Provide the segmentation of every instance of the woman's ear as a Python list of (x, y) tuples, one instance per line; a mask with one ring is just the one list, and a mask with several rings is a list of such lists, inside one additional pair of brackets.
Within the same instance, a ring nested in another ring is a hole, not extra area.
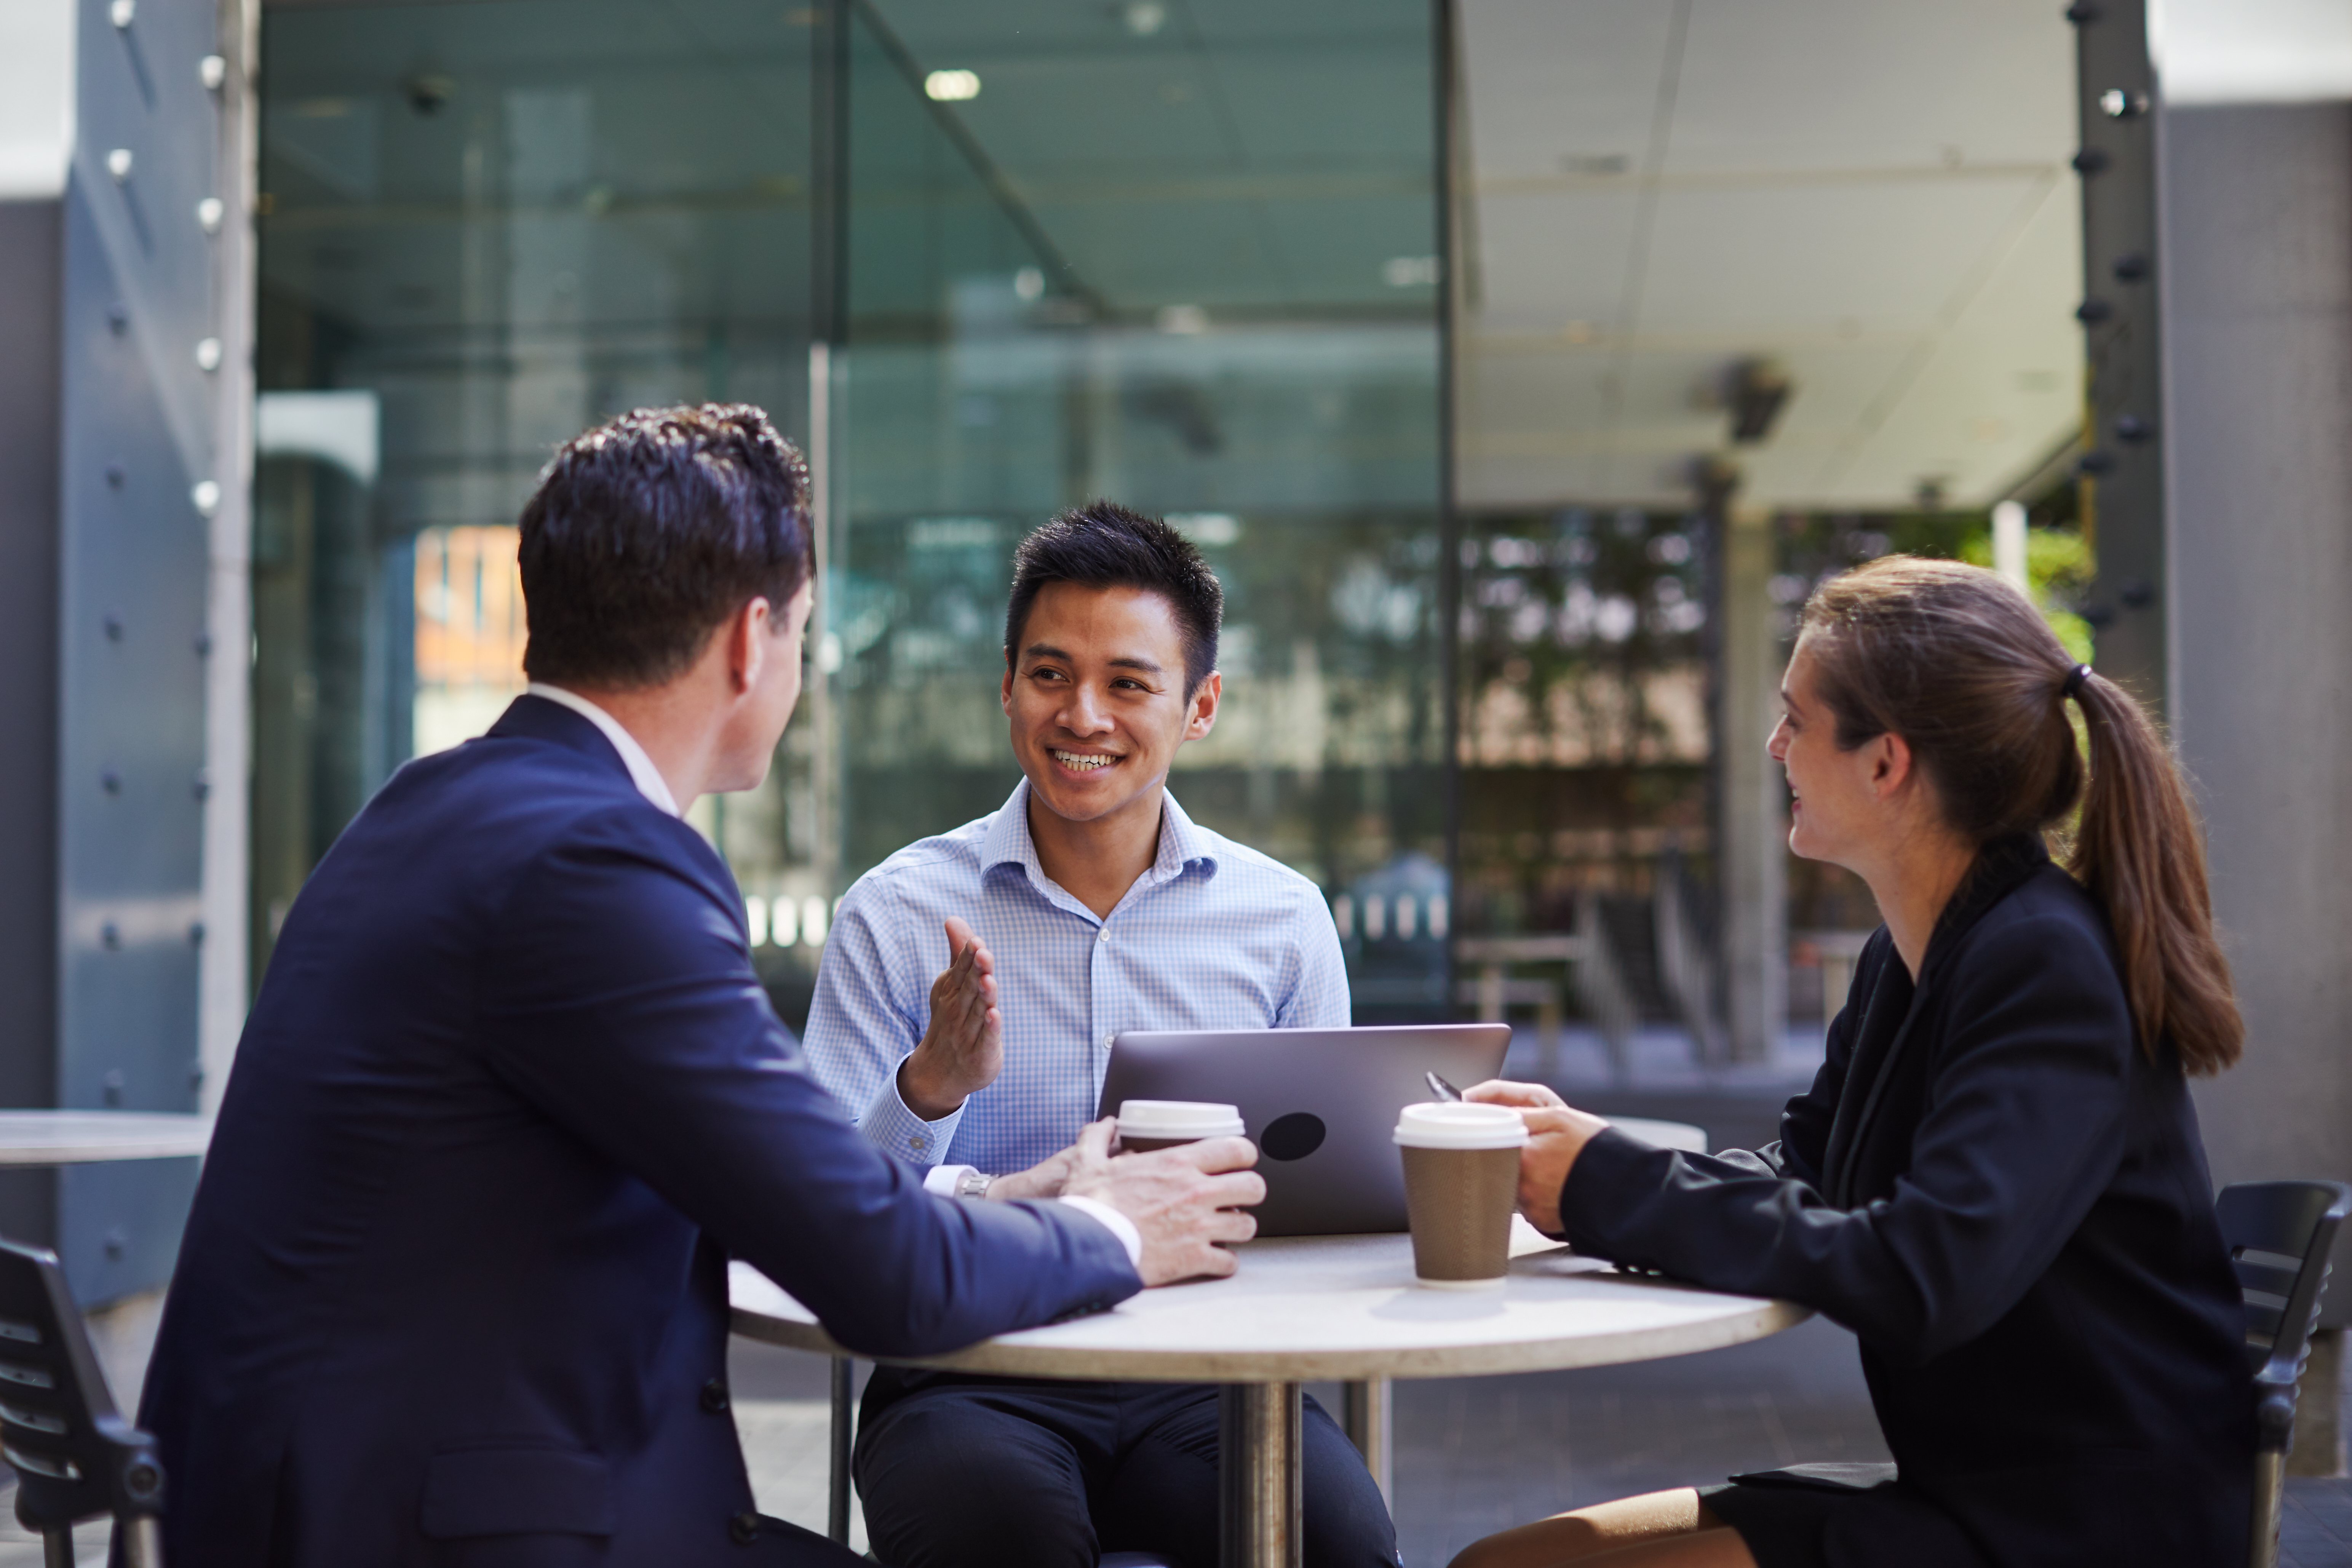
[(1900, 736), (1890, 731), (1881, 734), (1870, 743), (1872, 751), (1871, 783), (1874, 794), (1883, 801), (1901, 792), (1912, 776), (1914, 758), (1907, 744)]

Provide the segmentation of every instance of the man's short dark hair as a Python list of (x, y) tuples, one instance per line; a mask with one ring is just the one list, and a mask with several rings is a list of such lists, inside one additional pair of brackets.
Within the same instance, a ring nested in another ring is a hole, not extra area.
[(1223, 605), (1223, 588), (1197, 547), (1167, 523), (1102, 499), (1061, 513), (1028, 535), (1017, 548), (1006, 621), (1005, 649), (1008, 666), (1017, 665), (1019, 643), (1034, 597), (1047, 584), (1063, 582), (1097, 589), (1124, 587), (1160, 595), (1172, 606), (1181, 635), (1188, 696), (1215, 668)]
[(812, 574), (808, 469), (804, 459), (754, 405), (709, 405), (633, 410), (578, 437), (559, 449), (521, 515), (520, 563), (529, 631), (523, 667), (530, 679), (609, 689), (636, 689), (666, 683), (688, 668), (717, 628), (754, 596), (766, 596), (778, 616)]

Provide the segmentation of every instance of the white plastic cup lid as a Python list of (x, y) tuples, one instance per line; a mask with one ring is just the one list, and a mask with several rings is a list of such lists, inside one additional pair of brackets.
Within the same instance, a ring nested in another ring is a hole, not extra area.
[(1116, 1115), (1122, 1136), (1152, 1139), (1195, 1139), (1244, 1134), (1244, 1125), (1237, 1107), (1229, 1104), (1149, 1100), (1132, 1100), (1122, 1101)]
[(1525, 1123), (1517, 1110), (1510, 1107), (1472, 1102), (1425, 1102), (1402, 1107), (1392, 1141), (1404, 1147), (1476, 1150), (1519, 1147), (1528, 1142)]

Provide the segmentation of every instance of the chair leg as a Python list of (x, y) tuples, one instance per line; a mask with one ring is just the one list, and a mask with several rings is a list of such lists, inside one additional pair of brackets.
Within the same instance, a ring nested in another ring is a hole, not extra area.
[(125, 1568), (163, 1568), (159, 1518), (151, 1514), (131, 1516), (118, 1520), (118, 1533), (123, 1545), (122, 1561)]
[(831, 1405), (830, 1464), (828, 1479), (828, 1537), (835, 1543), (847, 1546), (850, 1533), (850, 1498), (853, 1405), (853, 1361), (847, 1356), (835, 1356), (831, 1362)]
[(70, 1523), (51, 1528), (43, 1532), (44, 1551), (44, 1568), (75, 1568), (76, 1556)]
[(2253, 1513), (2249, 1558), (2250, 1568), (2277, 1568), (2283, 1516), (2285, 1454), (2261, 1450), (2255, 1459)]
[(1347, 1436), (1359, 1450), (1384, 1500), (1392, 1501), (1391, 1384), (1386, 1377), (1346, 1383), (1343, 1386), (1343, 1424)]

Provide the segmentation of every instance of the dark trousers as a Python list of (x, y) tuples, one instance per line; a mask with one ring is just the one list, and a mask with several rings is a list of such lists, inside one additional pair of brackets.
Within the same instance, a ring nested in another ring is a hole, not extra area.
[[(876, 1556), (889, 1568), (1092, 1568), (1102, 1552), (1155, 1552), (1185, 1568), (1217, 1568), (1219, 1398), (1213, 1385), (1057, 1382), (968, 1377), (879, 1368), (866, 1388), (854, 1470)], [(1380, 1492), (1345, 1434), (1310, 1397), (1302, 1426), (1304, 1559), (1307, 1568), (1396, 1568), (1394, 1531)]]

